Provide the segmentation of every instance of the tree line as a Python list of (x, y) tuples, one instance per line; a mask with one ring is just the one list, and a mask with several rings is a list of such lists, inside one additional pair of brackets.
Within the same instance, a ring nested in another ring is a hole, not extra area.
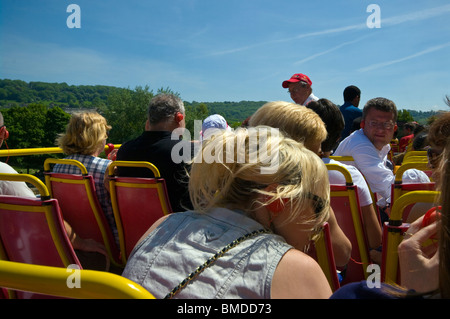
[[(95, 110), (104, 116), (112, 127), (107, 141), (118, 145), (140, 135), (144, 129), (148, 103), (158, 93), (171, 93), (179, 96), (178, 92), (174, 92), (169, 88), (160, 88), (154, 91), (148, 86), (142, 87), (138, 85), (135, 89), (106, 86), (69, 85), (65, 83), (27, 82), (19, 80), (11, 80), (5, 79), (0, 81), (0, 110), (10, 133), (10, 137), (7, 142), (9, 147), (13, 149), (21, 148), (52, 147), (56, 146), (55, 141), (58, 135), (64, 132), (71, 113), (81, 110)], [(204, 120), (209, 114), (219, 114), (225, 117), (231, 127), (237, 127), (248, 117), (266, 102), (262, 101), (218, 102), (185, 102), (186, 114), (186, 127), (194, 137), (194, 120)], [(426, 120), (434, 116), (436, 112), (425, 112), (406, 110), (399, 110), (399, 121), (405, 122), (415, 120), (426, 125)], [(40, 156), (10, 157), (10, 164), (22, 167), (41, 167), (44, 158), (49, 156)]]

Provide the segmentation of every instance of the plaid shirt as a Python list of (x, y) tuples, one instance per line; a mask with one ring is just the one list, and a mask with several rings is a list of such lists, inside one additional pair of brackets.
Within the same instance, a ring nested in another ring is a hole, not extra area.
[[(104, 177), (108, 166), (111, 162), (111, 160), (101, 158), (87, 155), (75, 154), (67, 157), (64, 159), (71, 159), (79, 161), (86, 167), (88, 174), (93, 176), (97, 196), (102, 209), (110, 226), (117, 243), (119, 243), (117, 227), (116, 226), (109, 193), (104, 186)], [(56, 164), (53, 169), (53, 172), (67, 174), (82, 174), (79, 168), (73, 165)]]

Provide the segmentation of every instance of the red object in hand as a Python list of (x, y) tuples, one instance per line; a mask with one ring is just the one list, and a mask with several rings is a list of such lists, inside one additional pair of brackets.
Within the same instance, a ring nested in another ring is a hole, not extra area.
[(114, 144), (110, 143), (107, 144), (108, 148), (105, 152), (105, 153), (108, 157), (109, 153), (111, 153), (114, 149)]
[[(441, 208), (434, 207), (436, 208), (431, 209), (425, 214), (421, 224), (422, 228), (427, 226), (435, 222), (439, 217), (440, 220), (441, 214), (441, 213), (436, 210), (440, 209)], [(436, 234), (430, 237), (433, 239), (437, 239)]]
[(435, 222), (438, 217), (438, 215), (440, 219), (440, 213), (435, 210), (437, 209), (430, 209), (425, 215), (422, 222), (422, 227), (425, 227)]

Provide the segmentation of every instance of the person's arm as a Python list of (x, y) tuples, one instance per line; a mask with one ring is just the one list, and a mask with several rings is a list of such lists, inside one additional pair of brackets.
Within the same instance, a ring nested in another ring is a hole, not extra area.
[(394, 181), (395, 177), (393, 173), (381, 160), (376, 150), (372, 144), (365, 144), (361, 143), (358, 147), (353, 149), (352, 156), (356, 166), (361, 172), (365, 178), (372, 192), (377, 194), (380, 197), (382, 197), (381, 207), (385, 207), (386, 202), (390, 203), (391, 191), (391, 185)]
[[(0, 195), (7, 195), (25, 197), (36, 198), (36, 196), (33, 191), (33, 190), (29, 188), (25, 182), (9, 181), (0, 181)], [(6, 163), (0, 162), (0, 173), (17, 174), (19, 173), (16, 170)]]
[(271, 295), (271, 299), (322, 299), (329, 298), (332, 292), (329, 284), (322, 270), (315, 260), (307, 255), (295, 249), (291, 249), (281, 259), (276, 269), (272, 280)]
[(366, 181), (363, 176), (359, 170), (352, 166), (347, 166), (349, 171), (352, 176), (353, 182), (357, 187), (358, 196), (365, 233), (367, 234), (368, 242), (370, 249), (377, 249), (381, 245), (382, 235), (381, 227), (376, 210), (373, 204), (372, 197), (371, 193)]
[(361, 212), (365, 230), (368, 239), (369, 249), (377, 249), (381, 245), (382, 241), (382, 232), (378, 217), (374, 207), (371, 203), (369, 205), (361, 207)]
[(332, 246), (334, 254), (336, 266), (340, 267), (345, 266), (348, 262), (351, 255), (352, 245), (350, 241), (339, 226), (335, 216), (334, 212), (330, 206), (330, 216), (327, 222), (328, 222), (330, 230), (330, 235), (332, 243)]
[(84, 239), (78, 236), (74, 231), (70, 225), (65, 221), (64, 220), (64, 225), (68, 236), (70, 241), (71, 242), (74, 249), (90, 252), (97, 252), (107, 256), (107, 253), (105, 248), (104, 245), (92, 239)]
[(437, 232), (437, 223), (433, 223), (425, 227), (421, 227), (423, 216), (410, 225), (405, 237), (398, 247), (399, 261), (401, 276), (401, 285), (406, 288), (413, 289), (419, 293), (425, 293), (435, 291), (439, 286), (439, 263), (438, 244), (435, 243), (424, 247), (424, 243)]

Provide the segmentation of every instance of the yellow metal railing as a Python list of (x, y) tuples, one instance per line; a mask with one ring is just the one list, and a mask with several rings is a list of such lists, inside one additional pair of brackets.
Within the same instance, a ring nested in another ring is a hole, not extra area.
[[(62, 149), (58, 147), (49, 147), (47, 148), (35, 148), (13, 149), (4, 149), (0, 150), (0, 157), (17, 156), (39, 155), (48, 154), (54, 154), (63, 153)], [(118, 144), (113, 146), (115, 147), (113, 148), (117, 149), (122, 145), (120, 144)], [(105, 151), (106, 151), (110, 148), (107, 146), (105, 146)]]

